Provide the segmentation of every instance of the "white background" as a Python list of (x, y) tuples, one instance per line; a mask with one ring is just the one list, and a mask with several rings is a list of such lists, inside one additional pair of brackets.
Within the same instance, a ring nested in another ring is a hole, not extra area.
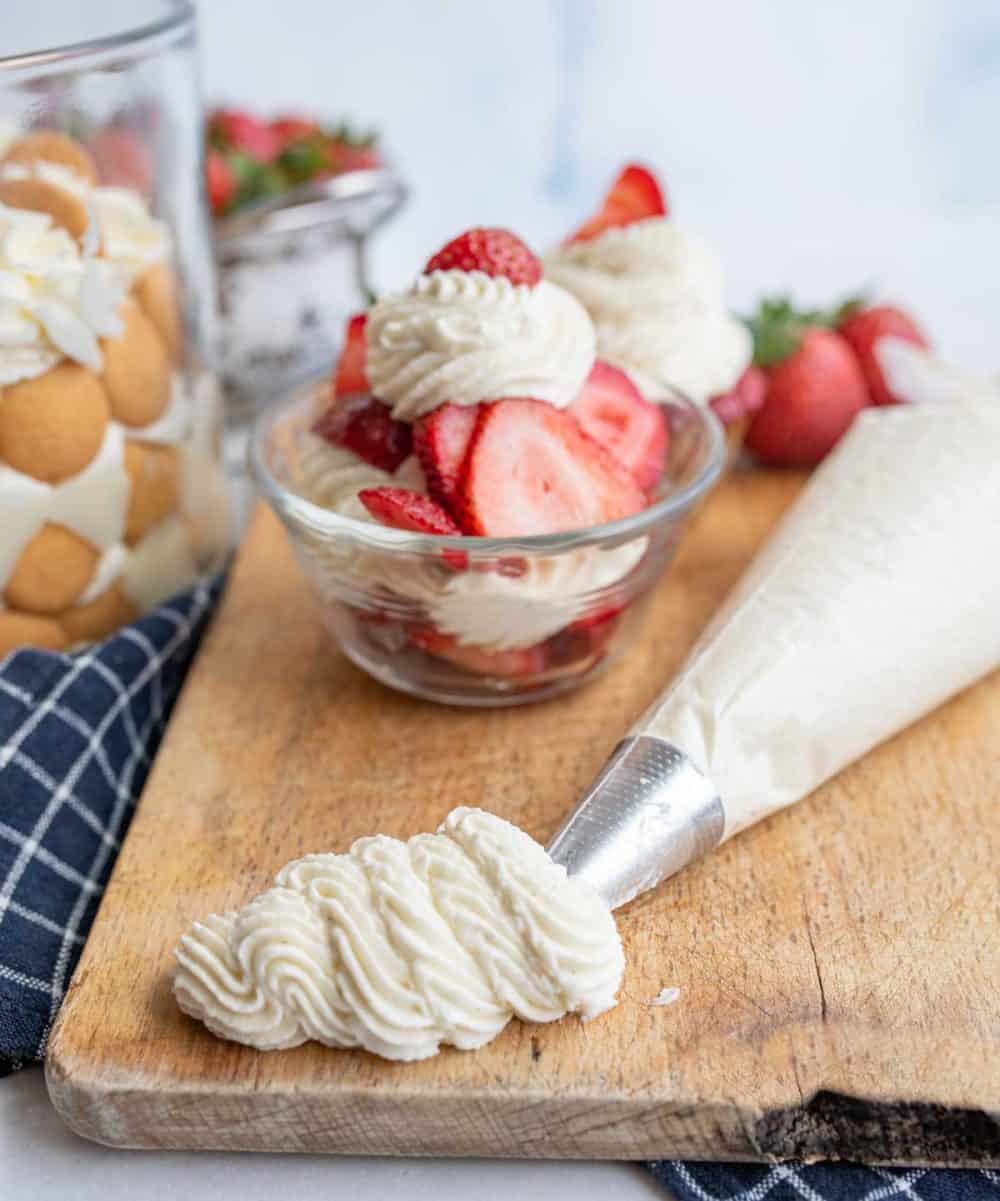
[[(789, 288), (805, 301), (824, 303), (867, 283), (915, 308), (946, 355), (970, 367), (1000, 370), (1000, 5), (991, 0), (618, 0), (201, 0), (204, 75), (208, 97), (268, 112), (299, 109), (376, 125), (414, 192), (410, 208), (380, 239), (374, 260), (378, 287), (402, 286), (440, 244), (470, 224), (508, 224), (540, 248), (558, 239), (593, 207), (603, 187), (624, 159), (638, 155), (663, 173), (677, 218), (710, 237), (726, 257), (733, 306), (746, 311), (761, 294)], [(280, 1191), (298, 1200), (400, 1196), (450, 1201), (496, 1198), (642, 1198), (662, 1195), (637, 1168), (615, 1165), (392, 1161), (116, 1153), (82, 1143), (63, 1130), (46, 1102), (37, 1070), (0, 1083), (0, 1196), (109, 1201), (161, 1198), (271, 1200)]]
[(210, 99), (247, 103), (264, 112), (303, 108), (376, 126), (414, 190), (412, 205), (381, 238), (375, 261), (379, 289), (405, 285), (438, 246), (470, 224), (507, 224), (539, 248), (559, 239), (596, 204), (599, 194), (625, 158), (638, 155), (663, 173), (677, 218), (710, 237), (726, 257), (733, 306), (746, 310), (765, 292), (790, 289), (809, 302), (825, 302), (867, 284), (914, 307), (946, 354), (968, 366), (1000, 371), (1000, 5), (991, 0), (423, 0), (201, 0), (205, 88)]

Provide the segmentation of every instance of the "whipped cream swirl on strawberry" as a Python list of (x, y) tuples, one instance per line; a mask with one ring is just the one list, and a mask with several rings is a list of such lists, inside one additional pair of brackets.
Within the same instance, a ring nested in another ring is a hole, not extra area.
[(367, 326), (367, 372), (374, 394), (391, 406), (395, 419), (411, 422), (445, 403), (468, 405), (502, 397), (530, 396), (560, 408), (568, 407), (579, 392), (595, 359), (595, 332), (581, 303), (557, 284), (544, 280), (532, 286), (475, 270), (435, 270), (420, 276), (408, 291), (383, 298), (370, 310)]
[(571, 242), (549, 256), (544, 264), (547, 278), (576, 295), (597, 327), (597, 355), (626, 371), (645, 394), (655, 397), (666, 386), (675, 387), (700, 404), (731, 389), (752, 360), (752, 341), (746, 326), (730, 316), (723, 299), (723, 273), (720, 261), (708, 245), (667, 218), (654, 217), (607, 230), (592, 239)]

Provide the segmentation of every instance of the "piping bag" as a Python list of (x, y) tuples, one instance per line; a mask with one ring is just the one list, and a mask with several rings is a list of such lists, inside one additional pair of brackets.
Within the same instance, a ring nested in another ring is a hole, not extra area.
[(963, 391), (944, 402), (867, 410), (819, 469), (707, 627), (674, 680), (634, 725), (581, 801), (550, 842), (548, 852), (572, 876), (586, 880), (612, 908), (625, 904), (741, 830), (806, 796), (847, 765), (1000, 665), (1000, 397)]

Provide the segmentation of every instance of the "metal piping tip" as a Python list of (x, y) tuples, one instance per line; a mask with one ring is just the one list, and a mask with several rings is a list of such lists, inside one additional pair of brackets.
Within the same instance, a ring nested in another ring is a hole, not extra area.
[(649, 889), (720, 844), (725, 822), (723, 804), (710, 780), (682, 752), (667, 741), (646, 734), (625, 738), (618, 746), (591, 787), (554, 836), (546, 849), (553, 860), (566, 868), (569, 875), (587, 881), (614, 910)]

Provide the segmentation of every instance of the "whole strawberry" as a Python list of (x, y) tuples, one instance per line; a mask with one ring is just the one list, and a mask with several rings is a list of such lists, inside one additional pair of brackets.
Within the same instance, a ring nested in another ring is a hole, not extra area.
[(261, 163), (270, 164), (276, 159), (282, 148), (281, 139), (269, 123), (245, 111), (234, 109), (220, 109), (213, 112), (208, 119), (208, 140), (215, 149), (238, 151)]
[(234, 199), (237, 191), (237, 180), (225, 157), (217, 151), (209, 149), (206, 154), (206, 187), (211, 211), (214, 216), (220, 216), (226, 213)]
[(889, 388), (883, 374), (876, 351), (876, 343), (884, 337), (897, 338), (924, 348), (929, 347), (929, 341), (909, 315), (896, 306), (885, 304), (868, 307), (850, 303), (844, 307), (838, 330), (851, 346), (859, 362), (875, 405), (889, 405), (903, 402)]
[(844, 435), (858, 413), (872, 402), (863, 374), (849, 343), (836, 331), (826, 327), (829, 318), (817, 312), (797, 312), (787, 301), (765, 302), (751, 324), (755, 339), (755, 363), (764, 370), (767, 387), (763, 404), (753, 417), (744, 443), (760, 462), (770, 465), (807, 468), (817, 465)]
[(448, 243), (430, 259), (424, 269), (426, 274), (439, 270), (479, 271), (494, 277), (506, 277), (515, 284), (535, 285), (541, 280), (542, 270), (540, 261), (520, 238), (505, 229), (476, 227), (467, 231)]

